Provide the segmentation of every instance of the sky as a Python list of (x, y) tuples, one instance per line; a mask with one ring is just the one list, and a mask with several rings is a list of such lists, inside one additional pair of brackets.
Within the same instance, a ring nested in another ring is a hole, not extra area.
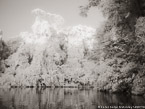
[(35, 16), (30, 12), (34, 9), (39, 8), (46, 11), (47, 12), (60, 15), (65, 19), (65, 26), (73, 26), (81, 24), (82, 25), (90, 26), (96, 28), (99, 26), (104, 19), (101, 12), (96, 8), (94, 8), (90, 9), (88, 16), (86, 18), (79, 15), (80, 11), (79, 6), (84, 5), (88, 3), (88, 0), (0, 0), (0, 28), (3, 32), (3, 39), (9, 39), (10, 37), (14, 37), (20, 34), (20, 32), (31, 31), (31, 27), (34, 22), (35, 18)]

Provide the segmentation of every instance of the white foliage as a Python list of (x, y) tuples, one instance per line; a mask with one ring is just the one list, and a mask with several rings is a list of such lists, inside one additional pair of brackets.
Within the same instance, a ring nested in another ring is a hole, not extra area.
[(24, 40), (27, 43), (32, 43), (43, 44), (47, 42), (47, 40), (49, 40), (51, 36), (55, 36), (55, 35), (59, 34), (59, 33), (61, 29), (59, 28), (63, 25), (64, 21), (63, 17), (62, 17), (59, 15), (48, 13), (40, 9), (35, 9), (31, 12), (36, 15), (35, 21), (33, 25), (32, 24), (32, 29), (33, 33), (24, 32), (20, 33), (20, 35)]
[(68, 40), (70, 44), (72, 44), (78, 46), (82, 44), (84, 39), (91, 38), (93, 39), (93, 35), (95, 34), (95, 29), (91, 27), (81, 25), (77, 25), (77, 26), (70, 27), (66, 29), (66, 34), (68, 34), (69, 38)]
[[(13, 76), (12, 80), (10, 80), (8, 84), (21, 86), (31, 86), (31, 85), (35, 86), (38, 80), (43, 78), (46, 85), (54, 85), (52, 84), (58, 85), (62, 84), (63, 86), (64, 78), (65, 77), (68, 79), (72, 78), (76, 80), (81, 82), (86, 83), (91, 80), (88, 79), (90, 78), (94, 78), (92, 73), (93, 71), (94, 65), (95, 64), (90, 62), (88, 65), (84, 60), (84, 51), (85, 45), (90, 49), (91, 49), (93, 42), (94, 37), (93, 36), (95, 33), (95, 29), (94, 29), (90, 27), (80, 25), (68, 28), (62, 29), (64, 28), (60, 28), (64, 22), (64, 20), (61, 16), (49, 13), (47, 13), (44, 11), (40, 9), (36, 9), (32, 11), (36, 16), (35, 22), (32, 26), (32, 33), (27, 32), (23, 32), (19, 34), (23, 40), (21, 44), (16, 53), (13, 53), (6, 62), (7, 65), (10, 66), (6, 71), (7, 74), (11, 74)], [(5, 76), (2, 77), (5, 78)]]
[(64, 21), (63, 17), (62, 17), (59, 15), (48, 13), (47, 13), (44, 11), (40, 9), (35, 9), (31, 12), (34, 13), (36, 15), (36, 19), (34, 25), (33, 23), (32, 29), (35, 34), (41, 34), (41, 35), (45, 33), (46, 34), (49, 36), (51, 36), (50, 28), (56, 30), (56, 31), (63, 25)]
[(39, 18), (36, 18), (35, 22), (32, 26), (33, 33), (37, 35), (38, 37), (42, 36), (46, 36), (50, 37), (51, 35), (50, 26), (48, 22), (44, 20), (42, 21), (41, 22)]

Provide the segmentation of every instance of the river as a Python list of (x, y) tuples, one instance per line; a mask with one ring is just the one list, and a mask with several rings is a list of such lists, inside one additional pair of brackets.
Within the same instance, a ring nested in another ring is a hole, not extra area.
[(49, 88), (43, 89), (27, 88), (23, 89), (19, 88), (10, 88), (12, 89), (1, 88), (0, 91), (0, 109), (94, 109), (105, 108), (105, 109), (109, 107), (110, 108), (116, 108), (120, 106), (145, 106), (145, 98), (138, 96), (134, 96), (119, 94), (113, 94), (103, 93), (98, 91), (94, 89), (86, 89), (86, 90), (71, 88), (73, 89), (65, 88), (66, 89), (61, 88), (57, 88), (53, 89)]

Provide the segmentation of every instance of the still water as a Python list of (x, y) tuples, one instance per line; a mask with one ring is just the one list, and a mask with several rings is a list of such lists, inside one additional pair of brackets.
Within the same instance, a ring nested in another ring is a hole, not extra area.
[(37, 89), (33, 88), (33, 89), (28, 88), (24, 89), (17, 88), (7, 89), (2, 89), (4, 88), (0, 89), (0, 109), (96, 109), (100, 108), (97, 106), (145, 106), (145, 98), (141, 97), (134, 96), (130, 96), (117, 94), (106, 94), (98, 91), (94, 89), (89, 90), (69, 89), (58, 89), (60, 88), (52, 89), (48, 88), (44, 89)]

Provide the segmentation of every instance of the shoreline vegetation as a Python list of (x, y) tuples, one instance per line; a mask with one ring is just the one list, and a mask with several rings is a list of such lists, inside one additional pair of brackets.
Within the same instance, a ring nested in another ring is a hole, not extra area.
[[(48, 88), (72, 88), (85, 89), (94, 89), (94, 86), (13, 86), (7, 87), (3, 86), (5, 87), (1, 86), (0, 88), (41, 88), (39, 89), (43, 88), (41, 89), (45, 88), (43, 89)], [(99, 90), (98, 89), (98, 91), (99, 91)]]
[(1, 39), (0, 42), (0, 86), (4, 86), (8, 87), (15, 86), (35, 86), (47, 86), (63, 86), (64, 84), (74, 86), (84, 87), (84, 86), (96, 88), (101, 91), (115, 93), (127, 93), (137, 95), (145, 96), (145, 28), (145, 19), (141, 4), (145, 4), (145, 2), (141, 0), (89, 0), (89, 4), (85, 6), (80, 7), (82, 15), (86, 16), (89, 9), (94, 6), (99, 8), (107, 19), (103, 22), (99, 29), (96, 30), (93, 28), (81, 25), (70, 27), (63, 28), (64, 19), (59, 15), (48, 13), (40, 9), (36, 9), (32, 11), (36, 18), (34, 23), (32, 26), (32, 32), (23, 32), (17, 37), (5, 42)]

